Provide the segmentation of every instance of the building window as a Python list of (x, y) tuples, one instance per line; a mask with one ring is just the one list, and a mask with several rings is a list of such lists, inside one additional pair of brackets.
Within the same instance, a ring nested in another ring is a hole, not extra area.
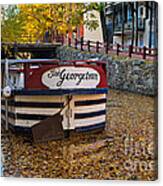
[(16, 78), (17, 77), (13, 76), (13, 84), (16, 85)]
[(157, 37), (155, 33), (156, 32), (152, 32), (151, 35), (151, 48), (156, 48), (156, 37)]
[(139, 45), (140, 47), (144, 47), (144, 42), (143, 35), (140, 35)]
[(138, 16), (139, 18), (143, 17), (144, 13), (144, 7), (142, 5), (140, 8), (139, 6)]
[(132, 12), (130, 7), (128, 10), (128, 12), (127, 19), (129, 23), (132, 19)]
[(140, 7), (140, 15), (143, 16), (143, 7)]

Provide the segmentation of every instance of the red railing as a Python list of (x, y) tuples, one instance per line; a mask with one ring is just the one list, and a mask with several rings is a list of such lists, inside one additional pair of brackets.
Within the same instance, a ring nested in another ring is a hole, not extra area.
[(88, 40), (86, 41), (82, 39), (84, 38), (78, 39), (75, 38), (75, 39), (61, 37), (56, 39), (55, 40), (55, 41), (59, 41), (63, 44), (61, 45), (66, 45), (73, 48), (78, 49), (82, 51), (94, 52), (98, 53), (115, 54), (118, 56), (121, 55), (121, 56), (125, 56), (139, 58), (146, 59), (157, 60), (157, 48), (149, 48), (145, 46), (143, 47), (138, 47), (130, 45), (128, 47), (127, 45), (113, 44), (108, 45), (107, 43), (103, 43), (98, 41), (97, 42)]

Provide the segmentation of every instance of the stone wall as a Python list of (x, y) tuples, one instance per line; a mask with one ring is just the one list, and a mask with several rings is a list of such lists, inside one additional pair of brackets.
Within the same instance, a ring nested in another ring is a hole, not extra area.
[(102, 61), (106, 61), (107, 63), (108, 80), (108, 84), (111, 88), (115, 89), (124, 90), (147, 95), (151, 95), (152, 96), (157, 94), (157, 63), (152, 62), (148, 62), (140, 59), (127, 59), (127, 58), (116, 60), (114, 59), (110, 56), (105, 54), (89, 53), (84, 51), (84, 52), (70, 48), (63, 46), (65, 47), (58, 47), (56, 51), (57, 56), (56, 57), (62, 60), (84, 60), (93, 58), (97, 58)]

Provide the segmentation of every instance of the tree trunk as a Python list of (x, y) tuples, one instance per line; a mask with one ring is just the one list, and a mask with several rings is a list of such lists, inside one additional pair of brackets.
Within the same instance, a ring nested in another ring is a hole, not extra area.
[(113, 4), (113, 9), (112, 22), (112, 27), (113, 25), (112, 29), (114, 35), (115, 23), (115, 9)]
[(115, 8), (113, 3), (112, 8), (112, 27), (111, 36), (108, 35), (108, 41), (109, 39), (108, 45), (110, 48), (110, 44), (113, 44), (114, 31), (115, 25)]
[(122, 36), (122, 41), (121, 42), (123, 48), (124, 42), (124, 4), (126, 3), (122, 2), (122, 33), (121, 38)]
[(102, 29), (103, 34), (103, 38), (104, 42), (107, 42), (108, 44), (108, 35), (106, 25), (106, 23), (104, 11), (104, 7), (103, 3), (100, 3), (100, 17)]
[(153, 2), (151, 2), (150, 7), (150, 22), (149, 35), (149, 48), (151, 48), (152, 42), (152, 24), (153, 10)]
[(135, 46), (138, 46), (138, 2), (136, 2), (136, 35), (135, 42)]
[(132, 35), (131, 44), (133, 47), (134, 43), (134, 21), (135, 23), (134, 14), (134, 5), (135, 4), (131, 3), (131, 7), (132, 15)]

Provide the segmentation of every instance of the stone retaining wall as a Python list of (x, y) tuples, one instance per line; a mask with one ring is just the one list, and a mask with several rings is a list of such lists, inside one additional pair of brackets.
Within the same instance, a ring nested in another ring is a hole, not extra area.
[(107, 63), (108, 80), (108, 84), (111, 88), (116, 89), (129, 91), (142, 94), (149, 95), (153, 96), (157, 94), (157, 63), (152, 62), (148, 62), (141, 59), (127, 59), (115, 60), (110, 56), (105, 54), (89, 53), (84, 51), (84, 52), (67, 47), (64, 46), (56, 48), (56, 52), (57, 56), (56, 57), (62, 60), (84, 60), (93, 58), (97, 58), (102, 61), (106, 61)]

